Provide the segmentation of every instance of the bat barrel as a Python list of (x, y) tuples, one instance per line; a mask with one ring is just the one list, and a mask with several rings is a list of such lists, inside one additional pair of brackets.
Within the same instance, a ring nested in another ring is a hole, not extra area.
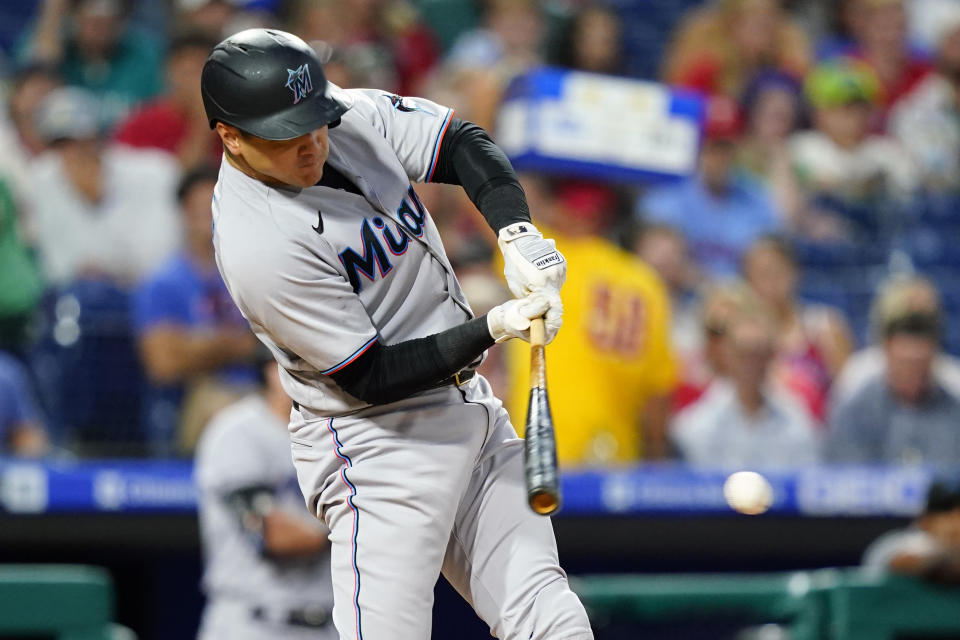
[(554, 431), (546, 390), (542, 387), (533, 387), (531, 391), (527, 418), (525, 438), (525, 471), (528, 501), (532, 510), (541, 515), (550, 515), (560, 508), (560, 494)]

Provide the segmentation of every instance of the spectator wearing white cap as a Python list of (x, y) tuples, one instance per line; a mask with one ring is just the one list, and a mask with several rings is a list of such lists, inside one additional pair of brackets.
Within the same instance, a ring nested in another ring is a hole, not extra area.
[(62, 88), (54, 91), (42, 102), (36, 116), (37, 130), (50, 149), (32, 160), (29, 169), (29, 228), (37, 246), (41, 266), (51, 284), (63, 285), (82, 277), (104, 278), (124, 289), (157, 267), (178, 246), (180, 234), (175, 194), (179, 168), (173, 156), (163, 152), (105, 145), (100, 133), (96, 100), (82, 89)]
[(909, 152), (920, 169), (925, 187), (937, 190), (960, 190), (960, 3), (954, 3), (941, 9), (936, 33), (935, 72), (927, 76), (915, 89), (900, 100), (891, 111), (889, 130)]

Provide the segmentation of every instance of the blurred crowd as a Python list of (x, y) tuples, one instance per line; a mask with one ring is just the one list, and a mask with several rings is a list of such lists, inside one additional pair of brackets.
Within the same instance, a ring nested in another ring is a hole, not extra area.
[[(521, 175), (534, 220), (569, 259), (564, 329), (547, 354), (561, 465), (602, 466), (673, 458), (698, 466), (786, 467), (824, 462), (919, 464), (947, 468), (960, 462), (960, 360), (960, 245), (960, 0), (678, 0), (674, 2), (526, 0), (41, 0), (29, 12), (0, 7), (2, 22), (23, 26), (0, 33), (0, 78), (4, 87), (0, 139), (0, 450), (17, 455), (189, 455), (210, 417), (254, 388), (256, 343), (217, 274), (211, 242), (210, 203), (222, 152), (204, 117), (198, 82), (203, 62), (216, 41), (247, 26), (275, 26), (298, 34), (319, 49), (330, 80), (343, 87), (368, 87), (434, 99), (497, 135), (498, 106), (511, 80), (542, 65), (663, 83), (676, 91), (699, 93), (707, 105), (696, 171), (680, 180), (633, 184), (540, 174)], [(426, 183), (416, 189), (438, 225), (471, 304), (479, 314), (507, 298), (494, 238), (460, 188)], [(518, 424), (523, 424), (528, 354), (520, 343), (492, 350), (482, 368)]]

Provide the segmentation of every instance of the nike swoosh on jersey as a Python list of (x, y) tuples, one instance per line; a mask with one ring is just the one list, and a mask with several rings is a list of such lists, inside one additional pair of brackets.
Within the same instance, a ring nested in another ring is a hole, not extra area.
[(319, 209), (317, 212), (318, 217), (318, 221), (317, 225), (312, 227), (314, 231), (318, 234), (322, 234), (324, 229), (322, 217), (322, 213)]

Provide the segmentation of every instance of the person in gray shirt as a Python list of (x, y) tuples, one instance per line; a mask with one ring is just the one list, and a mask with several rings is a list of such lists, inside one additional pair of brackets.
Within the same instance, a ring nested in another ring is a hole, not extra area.
[(960, 400), (945, 391), (932, 374), (932, 366), (939, 349), (940, 322), (935, 314), (907, 311), (890, 314), (883, 326), (883, 347), (886, 371), (876, 375), (852, 396), (835, 406), (829, 421), (829, 432), (824, 454), (827, 461), (838, 463), (873, 463), (922, 464), (942, 468), (955, 467), (960, 461)]

